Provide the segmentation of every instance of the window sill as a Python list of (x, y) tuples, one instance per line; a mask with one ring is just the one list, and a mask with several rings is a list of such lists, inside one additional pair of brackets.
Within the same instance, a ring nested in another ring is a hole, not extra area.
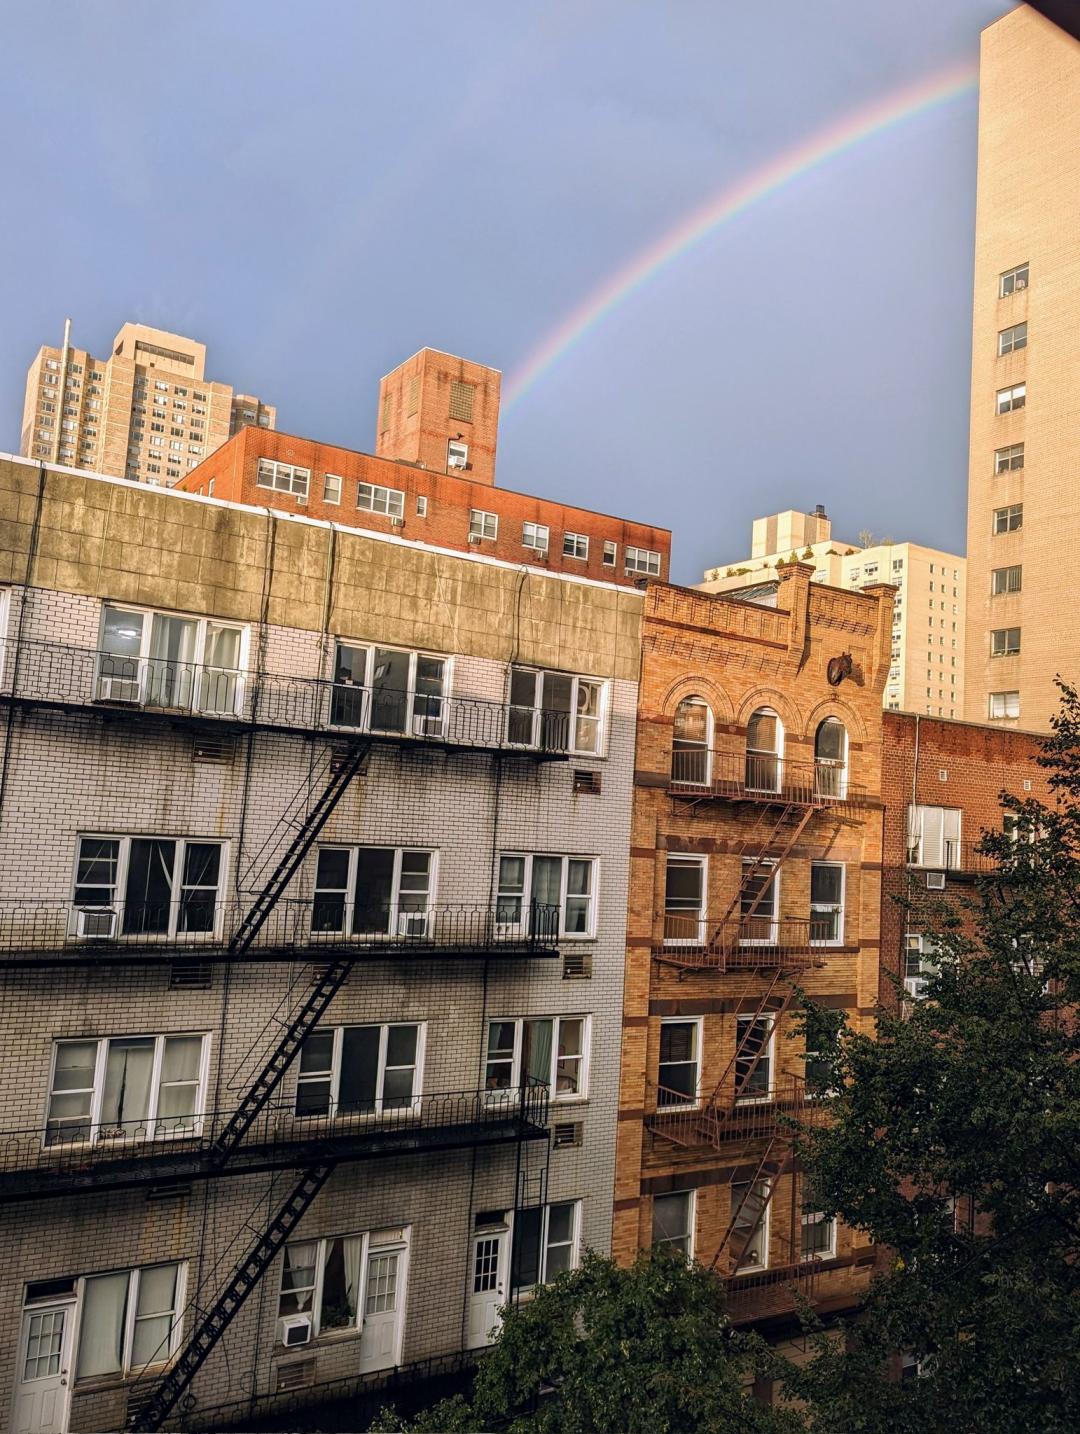
[(126, 1373), (92, 1376), (82, 1379), (76, 1378), (72, 1383), (72, 1395), (94, 1394), (123, 1388), (133, 1383), (145, 1375), (154, 1376), (164, 1372), (169, 1366), (169, 1361), (152, 1364)]

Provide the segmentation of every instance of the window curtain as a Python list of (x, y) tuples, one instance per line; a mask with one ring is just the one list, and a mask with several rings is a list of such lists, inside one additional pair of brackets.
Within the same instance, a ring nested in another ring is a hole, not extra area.
[(123, 1339), (129, 1280), (127, 1272), (88, 1279), (85, 1283), (77, 1367), (78, 1378), (121, 1372), (122, 1367)]
[(199, 710), (218, 713), (232, 713), (236, 710), (240, 643), (240, 633), (238, 629), (219, 626), (208, 622), (205, 638), (203, 668), (200, 675)]
[(355, 1322), (359, 1304), (360, 1283), (363, 1263), (364, 1237), (350, 1237), (343, 1240), (343, 1250), (346, 1296), (351, 1321)]
[(525, 1021), (524, 1036), (525, 1047), (522, 1062), (523, 1082), (526, 1076), (549, 1085), (551, 1078), (551, 1069), (553, 1030), (553, 1021), (549, 1020)]
[(127, 1136), (136, 1133), (140, 1122), (145, 1122), (149, 1109), (151, 1076), (154, 1057), (154, 1040), (140, 1039), (110, 1041), (108, 1054), (101, 1114), (102, 1125), (106, 1127), (124, 1125)]
[(147, 701), (155, 705), (174, 707), (186, 707), (192, 705), (194, 670), (198, 624), (192, 620), (154, 615), (151, 628)]

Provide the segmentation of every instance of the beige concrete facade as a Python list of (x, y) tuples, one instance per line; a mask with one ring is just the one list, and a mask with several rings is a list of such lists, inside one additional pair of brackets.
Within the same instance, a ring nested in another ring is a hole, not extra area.
[(1071, 560), (1080, 543), (1080, 275), (1080, 44), (1025, 4), (984, 30), (981, 51), (977, 212), (976, 217), (967, 548), (971, 583), (967, 628), (966, 719), (1044, 730), (1056, 706), (1055, 673), (1074, 683), (1080, 678), (1080, 631), (1072, 612)]
[(966, 597), (966, 560), (960, 556), (909, 542), (882, 542), (865, 547), (833, 539), (830, 519), (820, 507), (812, 514), (789, 511), (754, 521), (751, 558), (707, 570), (699, 590), (711, 593), (731, 593), (772, 584), (793, 560), (813, 566), (813, 582), (859, 590), (886, 582), (896, 588), (891, 631), (891, 662), (882, 698), (885, 710), (902, 710), (955, 719), (963, 715), (965, 678), (964, 647)]
[(171, 486), (247, 423), (273, 429), (277, 410), (248, 395), (234, 395), (231, 386), (205, 379), (205, 345), (178, 335), (128, 322), (117, 333), (108, 358), (100, 359), (81, 348), (42, 346), (29, 368), (25, 390), (20, 452), (27, 457), (103, 473), (117, 474), (158, 486)]

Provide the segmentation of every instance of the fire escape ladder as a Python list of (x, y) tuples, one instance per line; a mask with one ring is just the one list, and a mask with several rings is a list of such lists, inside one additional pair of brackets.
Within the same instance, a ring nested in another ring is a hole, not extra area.
[(302, 1175), (265, 1230), (251, 1244), (233, 1271), (227, 1283), (200, 1319), (170, 1367), (149, 1391), (146, 1399), (139, 1399), (134, 1388), (126, 1427), (132, 1431), (158, 1431), (213, 1349), (292, 1233), (334, 1169), (336, 1162), (328, 1161), (303, 1171)]
[[(770, 1138), (747, 1185), (746, 1192), (736, 1209), (731, 1212), (730, 1220), (709, 1268), (715, 1269), (725, 1250), (731, 1247), (735, 1266), (741, 1258), (746, 1248), (757, 1233), (774, 1194), (781, 1165), (784, 1145), (789, 1143), (787, 1134), (777, 1129)], [(736, 1229), (740, 1227), (744, 1211), (753, 1217), (753, 1224), (746, 1227), (738, 1242), (733, 1239)], [(768, 1180), (767, 1189), (763, 1197), (757, 1190), (758, 1183), (764, 1179)]]
[(743, 897), (760, 878), (774, 876), (791, 852), (806, 828), (813, 814), (813, 808), (789, 803), (782, 810), (779, 817), (763, 840), (758, 842), (753, 831), (742, 846), (738, 854), (741, 860), (752, 847), (756, 853), (751, 862), (742, 869), (739, 887), (721, 921), (720, 931), (733, 919), (744, 920), (754, 916), (768, 889), (768, 881), (761, 882), (759, 890), (746, 910), (741, 909)]
[(304, 1042), (345, 980), (353, 964), (353, 957), (346, 956), (330, 963), (322, 971), (297, 1014), (290, 1023), (261, 1071), (213, 1144), (212, 1153), (216, 1161), (224, 1162), (244, 1137), (275, 1090)]
[[(713, 1091), (708, 1103), (709, 1107), (714, 1109), (726, 1103), (725, 1088), (739, 1061), (743, 1058), (745, 1050), (752, 1038), (758, 1021), (769, 1014), (777, 1021), (790, 1004), (794, 996), (794, 990), (788, 984), (780, 994), (780, 1005), (770, 1007), (769, 1003), (784, 979), (784, 972), (778, 968), (772, 972), (765, 990), (760, 995), (752, 1020), (746, 1023), (742, 1038), (737, 1041), (732, 1055)], [(734, 1003), (738, 1015), (738, 1007), (746, 1000), (751, 999), (749, 980)], [(757, 1067), (764, 1045), (755, 1054), (753, 1065), (747, 1072), (747, 1079)]]
[(238, 956), (249, 948), (328, 819), (359, 770), (371, 745), (371, 740), (361, 740), (350, 744), (347, 754), (335, 768), (332, 763), (329, 781), (317, 800), (297, 827), (294, 837), (247, 913), (229, 944), (229, 952)]

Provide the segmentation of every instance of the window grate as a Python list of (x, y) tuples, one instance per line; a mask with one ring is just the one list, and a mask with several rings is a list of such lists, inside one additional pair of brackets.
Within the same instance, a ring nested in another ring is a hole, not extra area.
[(588, 952), (569, 951), (564, 953), (563, 958), (562, 975), (563, 979), (592, 979), (592, 954)]
[(193, 738), (192, 749), (192, 762), (222, 765), (232, 765), (235, 752), (235, 742), (231, 737), (214, 735), (197, 735)]
[(316, 1360), (314, 1356), (307, 1359), (278, 1364), (275, 1371), (275, 1392), (285, 1392), (310, 1386), (314, 1383), (316, 1368)]
[(602, 785), (601, 772), (593, 770), (574, 770), (573, 775), (573, 793), (596, 795), (601, 795)]
[(146, 1192), (146, 1203), (155, 1203), (170, 1200), (188, 1199), (192, 1192), (192, 1186), (190, 1182), (177, 1182), (173, 1183), (152, 1185)]
[(458, 380), (452, 380), (450, 385), (449, 406), (449, 417), (472, 423), (474, 403), (475, 386)]
[(213, 968), (210, 963), (202, 963), (173, 965), (170, 969), (169, 990), (208, 990), (212, 988)]
[(554, 1148), (567, 1147), (580, 1147), (583, 1143), (583, 1121), (556, 1123), (553, 1128), (553, 1144)]

